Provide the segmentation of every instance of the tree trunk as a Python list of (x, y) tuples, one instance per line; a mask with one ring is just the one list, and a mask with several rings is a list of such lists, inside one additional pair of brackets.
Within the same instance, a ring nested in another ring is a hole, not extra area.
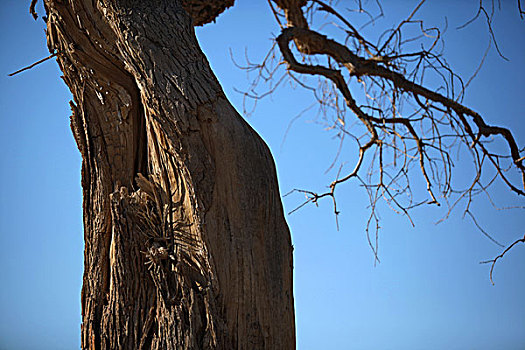
[(73, 93), (71, 127), (83, 158), (82, 181), (84, 202), (85, 266), (82, 294), (82, 349), (295, 349), (295, 335), (292, 284), (292, 249), (290, 235), (283, 213), (273, 161), (267, 146), (228, 102), (195, 38), (191, 17), (176, 0), (137, 1), (129, 0), (46, 0), (48, 46), (57, 56), (66, 83)]

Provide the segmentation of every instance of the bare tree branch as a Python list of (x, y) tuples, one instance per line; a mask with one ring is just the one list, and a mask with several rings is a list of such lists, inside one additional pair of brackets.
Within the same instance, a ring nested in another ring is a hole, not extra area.
[[(326, 0), (270, 0), (271, 9), (282, 30), (276, 39), (276, 45), (261, 63), (248, 62), (244, 69), (258, 73), (245, 97), (256, 101), (273, 92), (275, 86), (287, 80), (312, 92), (329, 130), (340, 139), (336, 160), (346, 139), (354, 140), (358, 156), (352, 169), (345, 173), (342, 164), (336, 177), (324, 192), (297, 189), (293, 191), (307, 196), (291, 213), (309, 203), (317, 204), (323, 198), (331, 198), (336, 221), (340, 211), (337, 205), (336, 187), (353, 179), (366, 190), (370, 201), (370, 215), (366, 229), (370, 245), (377, 259), (377, 242), (369, 230), (375, 226), (375, 235), (380, 228), (377, 201), (381, 199), (392, 210), (405, 216), (414, 225), (410, 211), (424, 204), (446, 204), (448, 210), (444, 220), (459, 203), (465, 204), (464, 211), (488, 238), (497, 243), (495, 239), (479, 226), (470, 206), (474, 198), (480, 194), (488, 194), (488, 189), (500, 180), (512, 192), (520, 197), (525, 195), (525, 158), (512, 132), (504, 127), (492, 125), (479, 113), (464, 104), (462, 100), (466, 89), (479, 72), (492, 45), (497, 46), (492, 24), (494, 9), (488, 12), (481, 1), (479, 12), (473, 20), (482, 15), (486, 18), (491, 39), (481, 61), (465, 84), (442, 56), (444, 45), (442, 34), (446, 29), (426, 26), (423, 21), (416, 18), (425, 1), (419, 1), (406, 18), (373, 40), (366, 38), (365, 33), (337, 9), (337, 2)], [(473, 177), (466, 187), (456, 188), (454, 180), (455, 159), (463, 158), (463, 153), (470, 157)], [(413, 187), (420, 184), (423, 178), (428, 198), (422, 199), (414, 195)], [(340, 36), (330, 32), (332, 39), (321, 33), (331, 19)], [(359, 1), (355, 11), (376, 20), (375, 16), (364, 9)], [(265, 93), (256, 93), (259, 82), (272, 82)], [(350, 122), (347, 114), (353, 114), (356, 121)], [(315, 26), (318, 17), (322, 17), (322, 25)], [(505, 152), (500, 151), (502, 142), (507, 147)], [(287, 68), (282, 76), (283, 62)], [(331, 163), (329, 170), (337, 164)]]
[(54, 53), (28, 66), (18, 70), (12, 73), (8, 74), (8, 76), (13, 76), (22, 72), (30, 69), (36, 66), (37, 65), (42, 63), (56, 56), (57, 56), (58, 53)]
[(38, 17), (38, 15), (35, 10), (36, 4), (38, 0), (31, 0), (30, 9), (29, 7), (29, 12), (33, 17), (36, 21)]
[(490, 280), (493, 285), (495, 284), (493, 280), (493, 271), (496, 263), (499, 259), (504, 257), (506, 253), (516, 245), (516, 244), (521, 243), (525, 243), (525, 234), (524, 237), (520, 239), (517, 240), (510, 245), (499, 255), (495, 258), (494, 259), (480, 262), (480, 264), (482, 264), (491, 263), (490, 276)]

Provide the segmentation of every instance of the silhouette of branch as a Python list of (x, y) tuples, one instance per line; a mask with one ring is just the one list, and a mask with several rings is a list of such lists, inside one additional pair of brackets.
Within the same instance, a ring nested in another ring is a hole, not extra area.
[[(447, 205), (448, 211), (444, 220), (459, 203), (465, 204), (464, 212), (487, 237), (497, 243), (479, 224), (470, 208), (473, 198), (480, 194), (488, 194), (488, 189), (500, 179), (510, 191), (520, 196), (525, 195), (525, 157), (510, 129), (489, 124), (483, 116), (461, 102), (466, 89), (479, 72), (492, 45), (497, 46), (492, 27), (493, 12), (487, 12), (481, 2), (479, 12), (472, 20), (484, 15), (488, 23), (491, 40), (480, 62), (466, 83), (455, 73), (442, 56), (444, 45), (442, 34), (446, 29), (425, 26), (423, 21), (416, 18), (425, 1), (419, 1), (403, 20), (386, 30), (375, 40), (369, 40), (362, 29), (355, 25), (337, 9), (337, 3), (329, 0), (269, 0), (271, 10), (279, 23), (280, 31), (276, 38), (276, 43), (260, 63), (247, 62), (243, 69), (258, 74), (244, 97), (254, 101), (269, 95), (288, 80), (293, 86), (300, 86), (312, 92), (326, 126), (340, 140), (336, 157), (340, 158), (345, 140), (354, 140), (358, 156), (352, 170), (340, 167), (336, 177), (325, 191), (298, 189), (292, 191), (307, 196), (291, 213), (310, 203), (318, 204), (322, 198), (331, 198), (336, 224), (340, 211), (337, 204), (336, 187), (353, 179), (368, 192), (371, 213), (366, 229), (370, 245), (377, 259), (377, 243), (369, 233), (369, 228), (376, 226), (376, 236), (379, 229), (379, 221), (377, 201), (382, 200), (392, 210), (404, 216), (414, 225), (409, 211), (424, 204)], [(461, 157), (464, 164), (463, 153), (470, 157), (474, 173), (471, 182), (465, 188), (456, 188), (453, 179), (454, 162)], [(414, 197), (413, 187), (422, 183), (426, 186), (427, 199)], [(330, 31), (330, 38), (321, 32), (330, 22), (342, 35)], [(362, 13), (375, 20), (373, 14), (366, 12), (359, 1), (358, 6), (353, 12)], [(429, 75), (439, 80), (437, 87), (427, 85)], [(258, 92), (259, 83), (269, 83), (269, 87), (264, 93)], [(497, 140), (502, 140), (509, 151), (501, 153)], [(323, 23), (316, 26), (318, 17), (323, 17)], [(348, 115), (354, 115), (354, 120), (350, 123)]]
[(33, 17), (36, 21), (38, 17), (38, 15), (35, 10), (36, 4), (38, 0), (32, 0), (30, 5), (29, 12)]
[(504, 257), (506, 253), (516, 245), (516, 244), (521, 243), (525, 243), (525, 234), (524, 237), (520, 239), (517, 240), (510, 245), (499, 255), (495, 258), (494, 259), (480, 262), (480, 264), (483, 264), (492, 263), (490, 271), (490, 280), (493, 286), (495, 284), (493, 280), (493, 271), (496, 263), (499, 259)]
[(49, 56), (38, 61), (32, 64), (31, 65), (18, 70), (12, 73), (8, 74), (8, 76), (13, 76), (22, 72), (26, 70), (28, 70), (36, 66), (37, 65), (42, 63), (58, 55), (56, 54), (58, 53), (54, 53)]

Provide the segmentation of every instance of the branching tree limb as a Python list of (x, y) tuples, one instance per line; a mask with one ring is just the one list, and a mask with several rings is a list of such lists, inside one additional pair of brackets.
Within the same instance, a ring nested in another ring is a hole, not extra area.
[(493, 280), (493, 271), (496, 263), (499, 259), (504, 257), (507, 252), (513, 248), (516, 244), (521, 243), (525, 243), (525, 234), (524, 237), (515, 241), (510, 245), (499, 255), (495, 258), (494, 259), (480, 262), (482, 264), (491, 263), (490, 276), (490, 280), (493, 285), (495, 284)]
[[(462, 103), (463, 95), (472, 78), (466, 84), (448, 65), (442, 56), (443, 42), (441, 29), (427, 26), (415, 17), (425, 1), (419, 2), (411, 13), (398, 24), (387, 30), (373, 42), (330, 2), (319, 0), (271, 0), (270, 6), (282, 30), (276, 39), (277, 44), (260, 64), (249, 63), (244, 69), (260, 72), (246, 96), (256, 100), (275, 90), (286, 75), (291, 81), (312, 91), (323, 113), (334, 113), (333, 123), (330, 127), (343, 141), (348, 135), (356, 142), (359, 156), (352, 171), (335, 178), (327, 191), (295, 190), (308, 196), (299, 208), (308, 203), (316, 203), (323, 198), (331, 198), (336, 219), (339, 212), (336, 199), (336, 188), (354, 177), (369, 191), (371, 214), (369, 224), (374, 221), (377, 200), (384, 199), (389, 207), (407, 217), (411, 223), (410, 210), (423, 204), (448, 204), (449, 212), (461, 201), (466, 200), (464, 212), (475, 220), (470, 209), (472, 198), (487, 191), (498, 179), (519, 197), (525, 195), (525, 171), (523, 151), (510, 130), (500, 126), (491, 125), (484, 116)], [(456, 189), (453, 180), (454, 152), (466, 152), (470, 154), (474, 170), (474, 177), (466, 188)], [(343, 39), (332, 39), (313, 27), (323, 13), (321, 30), (329, 20), (343, 33)], [(286, 71), (267, 93), (260, 94), (256, 92), (257, 83), (272, 80), (284, 64)], [(478, 13), (473, 19), (485, 14), (492, 41), (501, 56), (492, 27), (493, 9), (489, 14), (481, 1)], [(416, 200), (412, 188), (418, 177), (426, 184), (427, 199)], [(347, 111), (352, 113), (361, 127), (347, 121)], [(272, 51), (277, 48), (282, 57), (280, 62), (271, 59), (280, 56)], [(312, 78), (318, 78), (318, 86), (311, 85)], [(458, 196), (457, 200), (449, 203), (450, 196)], [(419, 177), (411, 170), (418, 169)], [(436, 77), (441, 85), (435, 86)], [(364, 11), (360, 3), (358, 11)], [(482, 230), (494, 242), (493, 238)]]

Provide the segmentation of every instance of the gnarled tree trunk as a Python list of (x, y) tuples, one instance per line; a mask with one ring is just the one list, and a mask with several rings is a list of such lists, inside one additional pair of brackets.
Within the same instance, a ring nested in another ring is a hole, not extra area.
[(196, 40), (192, 23), (201, 24), (211, 20), (234, 1), (217, 2), (165, 0), (135, 1), (129, 0), (46, 0), (48, 46), (56, 55), (66, 83), (73, 93), (71, 126), (83, 159), (82, 180), (84, 201), (85, 267), (82, 295), (82, 347), (86, 349), (290, 349), (295, 347), (294, 317), (292, 287), (292, 249), (289, 231), (283, 214), (273, 161), (267, 146), (228, 102)]

